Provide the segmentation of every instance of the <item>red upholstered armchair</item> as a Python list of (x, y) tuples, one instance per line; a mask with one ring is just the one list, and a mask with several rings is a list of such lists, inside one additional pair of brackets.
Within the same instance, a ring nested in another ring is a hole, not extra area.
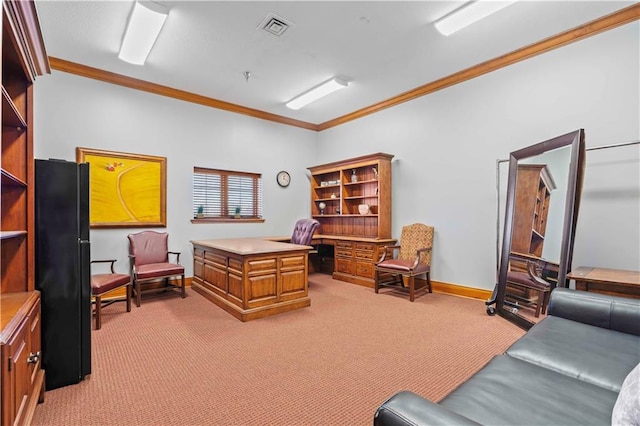
[[(185, 286), (184, 267), (180, 265), (179, 260), (180, 252), (172, 252), (168, 250), (168, 234), (151, 231), (144, 231), (137, 233), (128, 235), (130, 252), (129, 256), (130, 260), (131, 271), (136, 299), (136, 306), (140, 307), (141, 299), (140, 283), (143, 282), (164, 279), (165, 287), (173, 287), (181, 289), (181, 297), (185, 298)], [(176, 276), (181, 276), (181, 285), (176, 285), (172, 284), (169, 279)], [(176, 263), (169, 263), (169, 254), (176, 255)]]
[(122, 299), (113, 299), (106, 301), (102, 301), (102, 296), (118, 288), (125, 287), (126, 295), (126, 308), (127, 312), (131, 312), (131, 279), (129, 275), (116, 273), (114, 267), (115, 259), (107, 260), (91, 260), (91, 265), (98, 263), (110, 263), (110, 271), (107, 273), (92, 273), (91, 278), (91, 283), (92, 295), (95, 299), (95, 308), (94, 312), (95, 318), (95, 330), (101, 329), (102, 319), (102, 308)]
[(296, 222), (292, 236), (290, 242), (294, 244), (305, 245), (310, 245), (314, 234), (320, 224), (318, 220), (312, 219), (301, 219)]
[(534, 256), (511, 252), (509, 266), (506, 279), (507, 289), (507, 297), (510, 302), (514, 303), (514, 308), (520, 302), (525, 306), (535, 308), (534, 317), (538, 318), (541, 313), (545, 315), (551, 292), (555, 287), (555, 279), (559, 265)]
[[(430, 267), (434, 232), (434, 227), (418, 223), (402, 227), (400, 245), (384, 247), (383, 255), (375, 266), (375, 293), (378, 293), (381, 287), (391, 287), (409, 292), (410, 302), (414, 301), (416, 288), (415, 277), (424, 275), (426, 280), (423, 288), (431, 293)], [(398, 257), (393, 258), (396, 252)]]

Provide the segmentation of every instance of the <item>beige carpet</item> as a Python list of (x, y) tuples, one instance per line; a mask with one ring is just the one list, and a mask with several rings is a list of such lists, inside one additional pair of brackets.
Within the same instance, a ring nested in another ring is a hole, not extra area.
[(35, 413), (33, 425), (371, 425), (375, 409), (386, 399), (401, 390), (407, 389), (437, 401), (525, 333), (502, 318), (488, 316), (482, 301), (434, 293), (418, 297), (414, 303), (390, 290), (383, 290), (377, 295), (370, 289), (334, 280), (328, 275), (315, 274), (310, 277), (311, 307), (244, 324), (189, 289), (185, 300), (171, 293), (144, 299), (141, 307), (126, 313), (122, 302), (104, 309), (102, 330), (93, 332), (93, 375), (80, 384), (49, 391)]

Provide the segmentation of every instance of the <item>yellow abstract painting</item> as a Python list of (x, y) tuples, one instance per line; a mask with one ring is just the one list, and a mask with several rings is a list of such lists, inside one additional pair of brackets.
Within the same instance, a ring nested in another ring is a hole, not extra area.
[(77, 148), (77, 161), (90, 163), (90, 219), (91, 227), (131, 227), (166, 226), (166, 202), (165, 198), (166, 176), (166, 158), (144, 155), (104, 151), (82, 148)]

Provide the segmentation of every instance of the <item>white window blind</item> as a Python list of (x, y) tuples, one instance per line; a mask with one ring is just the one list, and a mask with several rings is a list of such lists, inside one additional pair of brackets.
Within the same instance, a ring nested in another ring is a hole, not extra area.
[(194, 217), (197, 217), (198, 209), (202, 207), (204, 218), (262, 218), (262, 180), (260, 174), (210, 169), (194, 167), (193, 180), (193, 209)]

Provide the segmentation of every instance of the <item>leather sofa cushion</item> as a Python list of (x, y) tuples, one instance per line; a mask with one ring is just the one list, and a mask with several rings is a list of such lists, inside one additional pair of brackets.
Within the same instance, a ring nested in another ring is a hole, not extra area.
[(508, 355), (581, 380), (618, 392), (626, 376), (640, 361), (640, 337), (551, 316), (549, 316), (530, 329), (527, 334), (517, 341), (506, 351)]
[(536, 425), (602, 425), (611, 423), (611, 415), (617, 396), (615, 392), (535, 365), (506, 355), (500, 355), (492, 359), (486, 366), (442, 400), (441, 405), (467, 418), (482, 424), (507, 425), (525, 424)]

